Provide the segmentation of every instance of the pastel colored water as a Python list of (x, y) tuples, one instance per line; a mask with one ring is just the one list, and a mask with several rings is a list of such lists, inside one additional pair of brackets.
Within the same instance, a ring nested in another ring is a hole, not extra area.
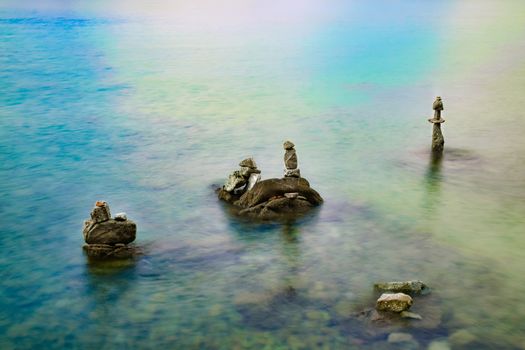
[[(350, 321), (350, 315), (374, 305), (373, 282), (384, 280), (422, 279), (432, 287), (433, 309), (413, 310), (439, 323), (427, 328), (408, 323), (403, 331), (413, 334), (422, 349), (434, 340), (447, 340), (453, 348), (462, 348), (449, 337), (459, 330), (475, 336), (464, 348), (517, 349), (525, 348), (525, 237), (525, 146), (522, 90), (525, 82), (525, 4), (519, 1), (455, 1), (427, 2), (378, 0), (362, 2), (289, 1), (278, 5), (231, 1), (220, 5), (200, 1), (190, 4), (159, 2), (146, 6), (139, 2), (81, 3), (39, 5), (6, 1), (0, 6), (0, 348), (40, 349), (69, 348), (283, 348), (387, 348), (386, 335), (370, 336)], [(254, 156), (265, 179), (282, 175), (282, 142), (288, 138), (296, 144), (301, 172), (327, 201), (318, 211), (297, 223), (253, 225), (233, 219), (212, 192), (244, 157)], [(146, 253), (132, 262), (91, 263), (83, 254), (81, 228), (95, 200), (108, 200), (114, 212), (124, 211), (139, 224), (137, 243)], [(446, 152), (442, 163), (431, 163), (429, 152), (431, 104), (437, 94), (444, 98)]]

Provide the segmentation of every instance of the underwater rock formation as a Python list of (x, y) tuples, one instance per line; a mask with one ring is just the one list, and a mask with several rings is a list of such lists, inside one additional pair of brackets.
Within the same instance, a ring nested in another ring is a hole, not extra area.
[(378, 283), (374, 284), (374, 288), (380, 291), (387, 292), (399, 293), (400, 292), (408, 294), (426, 294), (430, 293), (430, 289), (426, 284), (421, 281), (417, 280), (412, 280), (410, 281), (402, 281), (386, 282)]
[(132, 221), (127, 219), (126, 213), (118, 213), (113, 220), (111, 217), (109, 206), (106, 202), (101, 201), (97, 201), (91, 213), (91, 220), (84, 221), (83, 236), (86, 243), (84, 248), (88, 256), (100, 258), (108, 257), (123, 258), (133, 256), (135, 252), (135, 248), (127, 245), (135, 240), (136, 236), (136, 224)]

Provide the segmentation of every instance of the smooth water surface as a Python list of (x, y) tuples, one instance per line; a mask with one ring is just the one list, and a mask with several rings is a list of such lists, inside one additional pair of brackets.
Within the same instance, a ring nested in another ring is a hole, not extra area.
[[(374, 305), (374, 281), (420, 279), (433, 287), (428, 308), (416, 299), (413, 310), (422, 314), (424, 323), (407, 322), (401, 331), (413, 334), (422, 350), (437, 339), (457, 348), (523, 349), (525, 345), (525, 218), (525, 149), (523, 108), (525, 79), (525, 5), (520, 1), (325, 1), (271, 3), (248, 1), (172, 3), (100, 2), (39, 5), (9, 1), (0, 3), (0, 341), (1, 349), (110, 348), (294, 349), (331, 348), (389, 348), (387, 333), (354, 322), (351, 315)], [(266, 178), (282, 176), (282, 142), (288, 138), (295, 142), (302, 174), (325, 199), (325, 205), (304, 219), (286, 224), (256, 225), (236, 220), (212, 193), (243, 158), (253, 155)], [(108, 200), (113, 212), (124, 211), (139, 224), (137, 243), (146, 254), (132, 261), (95, 263), (83, 256), (81, 228), (95, 200)], [(431, 105), (436, 95), (444, 97), (445, 158), (432, 161), (429, 154)], [(458, 331), (472, 335), (468, 342), (459, 340)]]

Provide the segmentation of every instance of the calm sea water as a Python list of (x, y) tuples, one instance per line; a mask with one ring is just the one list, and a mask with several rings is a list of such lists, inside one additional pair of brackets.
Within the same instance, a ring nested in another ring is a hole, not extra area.
[[(0, 343), (1, 349), (110, 348), (294, 349), (333, 348), (389, 348), (387, 333), (354, 321), (349, 315), (375, 305), (374, 281), (420, 279), (433, 287), (431, 296), (415, 300), (413, 310), (424, 316), (422, 322), (408, 322), (399, 330), (413, 335), (423, 350), (433, 341), (444, 341), (454, 348), (525, 349), (525, 218), (525, 122), (523, 115), (525, 5), (520, 1), (377, 1), (286, 3), (229, 2), (219, 5), (201, 1), (187, 5), (176, 3), (49, 4), (38, 6), (8, 1), (0, 5)], [(327, 202), (308, 218), (286, 225), (254, 225), (233, 219), (212, 193), (243, 158), (254, 156), (265, 178), (282, 176), (282, 142), (288, 138), (295, 142), (301, 171)], [(99, 263), (88, 261), (82, 251), (82, 223), (96, 200), (108, 200), (113, 212), (125, 211), (138, 225), (138, 243), (146, 254), (132, 261)], [(442, 162), (431, 162), (429, 153), (431, 105), (437, 94), (444, 99), (446, 153)]]

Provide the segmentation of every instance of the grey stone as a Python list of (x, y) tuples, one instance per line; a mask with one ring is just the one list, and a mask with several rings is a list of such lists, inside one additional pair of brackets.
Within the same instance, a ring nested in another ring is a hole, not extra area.
[(288, 140), (283, 143), (283, 148), (286, 150), (292, 149), (296, 146), (292, 142)]
[(223, 187), (226, 192), (233, 192), (236, 188), (240, 188), (246, 184), (246, 179), (241, 175), (240, 171), (234, 171), (233, 173), (229, 175), (229, 177), (227, 181)]
[(284, 158), (285, 168), (289, 170), (296, 169), (298, 166), (298, 161), (296, 151), (295, 149), (291, 148), (292, 149), (287, 149), (285, 152)]
[(407, 333), (398, 332), (394, 332), (394, 333), (389, 334), (387, 341), (390, 343), (391, 343), (412, 342), (416, 340), (414, 338), (411, 334)]
[(429, 345), (427, 349), (428, 350), (451, 350), (450, 344), (445, 340), (442, 340), (438, 341), (432, 341)]
[(136, 225), (132, 220), (119, 221), (111, 219), (103, 222), (94, 222), (90, 220), (85, 222), (83, 233), (85, 242), (89, 244), (99, 244), (114, 245), (118, 243), (122, 243), (127, 244), (135, 240), (136, 236)]
[(247, 158), (243, 160), (239, 163), (240, 168), (241, 167), (245, 167), (252, 168), (256, 169), (257, 167), (256, 163), (253, 158)]
[(431, 291), (426, 284), (419, 280), (412, 280), (408, 281), (404, 281), (382, 282), (374, 284), (375, 289), (385, 292), (392, 292), (396, 293), (399, 292), (411, 294), (427, 294)]
[(416, 313), (406, 311), (402, 311), (400, 314), (400, 315), (402, 318), (413, 319), (421, 320), (422, 318), (422, 316)]
[(127, 219), (127, 214), (125, 212), (121, 212), (116, 214), (114, 219), (117, 221), (126, 221)]
[(379, 298), (376, 303), (377, 310), (384, 311), (396, 312), (398, 313), (409, 309), (413, 303), (412, 299), (409, 295), (402, 293), (389, 294), (383, 293)]
[(284, 177), (294, 177), (299, 178), (301, 177), (300, 173), (300, 169), (293, 169), (291, 170), (287, 169), (286, 171), (285, 169)]
[(97, 201), (90, 215), (91, 216), (91, 220), (95, 222), (103, 222), (109, 220), (111, 217), (109, 206), (106, 202), (102, 201)]
[(255, 184), (261, 180), (261, 175), (258, 173), (251, 173), (249, 178), (248, 181), (247, 187), (247, 191), (250, 191), (255, 185)]
[(442, 100), (440, 96), (437, 96), (435, 101), (433, 103), (433, 110), (435, 111), (434, 115), (434, 119), (436, 120), (440, 120), (441, 118), (441, 111), (444, 110), (443, 104)]

